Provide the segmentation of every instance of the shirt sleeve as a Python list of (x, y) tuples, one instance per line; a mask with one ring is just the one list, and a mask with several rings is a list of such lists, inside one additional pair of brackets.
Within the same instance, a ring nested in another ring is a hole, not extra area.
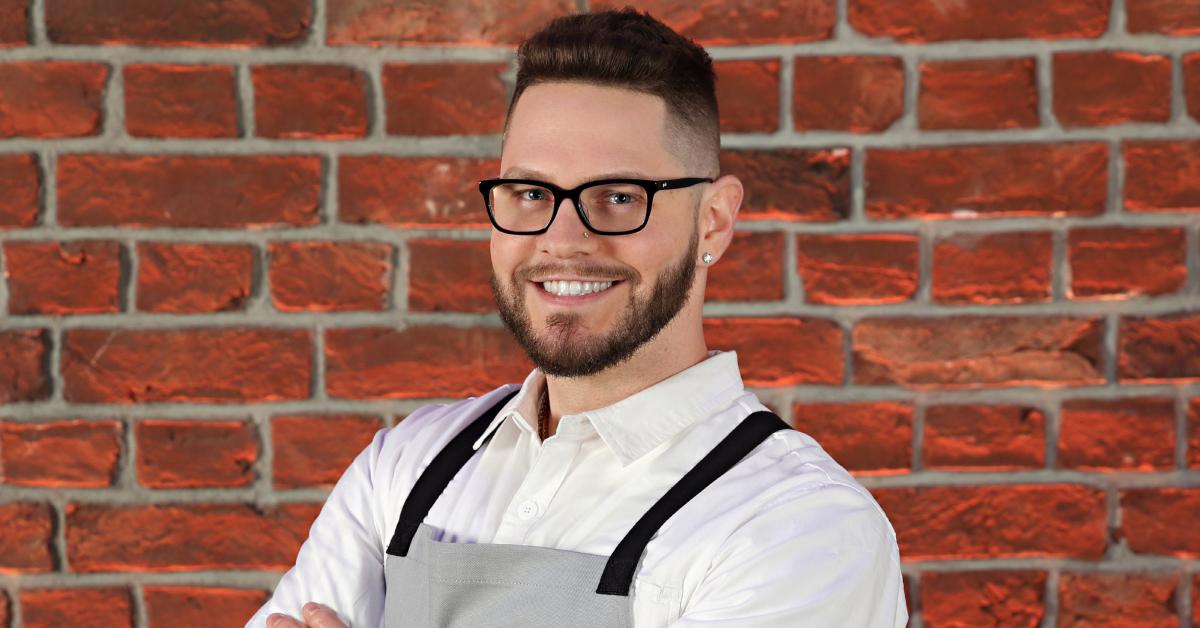
[(250, 619), (246, 627), (262, 628), (270, 614), (279, 612), (301, 619), (301, 606), (311, 600), (330, 606), (350, 628), (374, 627), (380, 623), (384, 604), (383, 542), (373, 507), (373, 476), (387, 429), (377, 432), (371, 444), (359, 454), (335, 485), (300, 549), (295, 564), (279, 581), (270, 600)]
[(779, 626), (896, 628), (906, 625), (907, 619), (896, 539), (889, 522), (869, 494), (857, 488), (837, 483), (807, 488), (781, 497), (737, 529), (722, 545), (703, 580), (685, 603), (678, 621), (670, 624), (676, 628), (755, 627)]

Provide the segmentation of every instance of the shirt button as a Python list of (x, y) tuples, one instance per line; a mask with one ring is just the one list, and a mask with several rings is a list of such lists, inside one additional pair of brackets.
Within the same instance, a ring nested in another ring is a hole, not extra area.
[(518, 516), (523, 520), (530, 520), (537, 517), (540, 509), (537, 503), (533, 501), (524, 501), (518, 506), (517, 511)]

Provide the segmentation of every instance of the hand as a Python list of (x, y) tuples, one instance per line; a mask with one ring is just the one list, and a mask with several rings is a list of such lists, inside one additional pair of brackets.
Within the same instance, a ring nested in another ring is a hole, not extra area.
[(330, 608), (315, 602), (309, 602), (303, 606), (302, 611), (304, 624), (289, 616), (279, 613), (270, 614), (266, 622), (268, 628), (348, 628)]

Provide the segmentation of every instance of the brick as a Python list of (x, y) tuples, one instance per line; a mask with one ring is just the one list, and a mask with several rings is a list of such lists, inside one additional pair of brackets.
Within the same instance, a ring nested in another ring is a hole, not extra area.
[(281, 311), (316, 311), (383, 310), (388, 306), (390, 290), (393, 249), (392, 245), (376, 242), (333, 241), (275, 242), (269, 246), (270, 264), (269, 274), (273, 305)]
[(1068, 233), (1068, 255), (1071, 274), (1070, 293), (1073, 298), (1112, 298), (1175, 293), (1183, 288), (1187, 280), (1185, 232), (1180, 228), (1095, 227), (1074, 229)]
[(27, 502), (0, 503), (0, 529), (4, 529), (4, 534), (0, 536), (0, 574), (13, 574), (39, 572), (48, 572), (54, 569), (53, 545), (54, 541), (54, 514), (50, 505)]
[(235, 78), (232, 66), (204, 65), (171, 65), (129, 64), (124, 67), (125, 93), (125, 128), (130, 135), (146, 137), (209, 138), (236, 137), (239, 133)]
[(783, 285), (784, 281), (783, 270), (785, 245), (784, 234), (776, 232), (736, 232), (729, 247), (718, 261), (708, 268), (708, 272), (705, 296), (707, 300), (720, 301), (769, 301), (782, 299), (784, 295)]
[(1200, 557), (1200, 536), (1195, 534), (1195, 522), (1200, 520), (1200, 488), (1142, 488), (1122, 490), (1120, 494), (1121, 516), (1121, 533), (1132, 551), (1139, 554), (1166, 555), (1192, 559)]
[(413, 311), (434, 312), (450, 311), (483, 313), (495, 311), (496, 307), (491, 288), (492, 271), (488, 240), (452, 240), (414, 239), (409, 241), (409, 269), (408, 308)]
[(793, 426), (816, 439), (823, 449), (848, 470), (855, 472), (894, 473), (908, 472), (911, 468), (913, 432), (913, 410), (909, 404), (888, 402), (864, 402), (860, 403), (797, 403), (794, 407)]
[(1194, 120), (1200, 121), (1200, 51), (1182, 56), (1182, 76), (1183, 84), (1182, 89), (1186, 103), (1186, 110)]
[(100, 420), (67, 420), (35, 423), (17, 422), (0, 422), (0, 478), (4, 483), (14, 485), (53, 487), (106, 487), (112, 484), (117, 473), (117, 465), (121, 450), (121, 424), (116, 421)]
[(806, 302), (814, 303), (848, 305), (906, 302), (915, 295), (918, 283), (918, 244), (916, 235), (894, 233), (890, 234), (798, 234), (796, 247), (798, 271), (803, 281)]
[(58, 161), (58, 217), (63, 226), (115, 226), (205, 228), (233, 228), (313, 225), (319, 221), (321, 166), (320, 158), (305, 156), (156, 156), (95, 154), (61, 156)]
[(333, 65), (280, 64), (276, 65), (259, 65), (252, 68), (252, 79), (254, 91), (256, 130), (258, 136), (276, 138), (307, 138), (332, 140), (364, 137), (368, 131), (367, 106), (367, 80), (364, 73), (354, 67)]
[(1175, 416), (1173, 400), (1168, 398), (1131, 398), (1111, 400), (1068, 400), (1063, 403), (1058, 448), (1059, 467), (1089, 470), (1121, 470), (1144, 471), (1172, 469), (1174, 465), (1175, 435)]
[(29, 227), (35, 225), (38, 220), (41, 192), (41, 178), (38, 168), (36, 156), (31, 154), (0, 155), (0, 188), (7, 192), (0, 196), (0, 229), (7, 227)]
[(1046, 557), (1065, 557), (1096, 560), (1104, 556), (1107, 534), (1105, 492), (1101, 489), (1075, 484), (943, 486), (877, 489), (872, 492), (896, 530), (901, 555), (908, 561), (951, 559)]
[(965, 232), (952, 234), (937, 240), (934, 244), (931, 295), (936, 302), (951, 304), (1013, 303), (1049, 301), (1051, 297), (1051, 263), (1053, 246), (1050, 232), (1000, 233), (983, 234)]
[(301, 44), (307, 39), (313, 20), (312, 3), (307, 0), (202, 0), (183, 3), (164, 3), (157, 0), (47, 0), (45, 10), (46, 28), (50, 41), (60, 44), (158, 46), (205, 46), (234, 47), (257, 46), (277, 47)]
[(1192, 587), (1192, 622), (1193, 626), (1200, 625), (1200, 574), (1193, 576)]
[(20, 602), (22, 607), (23, 625), (27, 628), (56, 628), (64, 626), (91, 626), (132, 627), (134, 623), (132, 602), (129, 589), (124, 587), (93, 588), (89, 586), (53, 589), (24, 589), (20, 591)]
[(0, 332), (0, 403), (31, 401), (48, 398), (51, 390), (51, 384), (46, 371), (48, 359), (47, 333), (43, 330), (9, 330)]
[(143, 420), (136, 425), (138, 481), (144, 486), (155, 488), (191, 488), (225, 486), (246, 486), (255, 479), (254, 465), (259, 453), (259, 446), (254, 425), (247, 421), (209, 421)]
[(1038, 628), (1045, 614), (1045, 597), (1046, 573), (1040, 571), (990, 570), (963, 572), (922, 572), (920, 599), (922, 623), (930, 628), (957, 626), (991, 626), (1011, 628)]
[(1038, 317), (957, 316), (927, 319), (909, 317), (865, 319), (853, 327), (854, 383), (865, 385), (900, 385), (919, 388), (933, 386), (958, 388), (969, 387), (1031, 385), (1052, 386), (1095, 384), (1104, 382), (1101, 345), (1104, 333), (1104, 323), (1097, 319)]
[(328, 415), (324, 416), (274, 416), (271, 421), (271, 436), (274, 448), (274, 466), (273, 475), (275, 488), (332, 487), (359, 453), (369, 445), (374, 435), (383, 426), (380, 417), (367, 415)]
[(1059, 576), (1059, 627), (1072, 628), (1079, 626), (1110, 627), (1131, 626), (1172, 628), (1180, 625), (1176, 610), (1179, 575), (1162, 573), (1124, 573), (1102, 572), (1081, 573), (1065, 572)]
[(1029, 128), (1039, 126), (1038, 100), (1035, 59), (1027, 57), (1015, 58), (922, 61), (920, 67), (920, 84), (918, 100), (918, 124), (921, 129), (940, 130)]
[(1059, 143), (1055, 144), (1015, 144), (867, 150), (865, 171), (866, 211), (871, 219), (922, 218), (971, 218), (1029, 216), (1047, 217), (1095, 215), (1104, 212), (1107, 195), (1108, 147), (1098, 143)]
[(844, 332), (835, 321), (821, 319), (796, 317), (792, 318), (738, 318), (708, 319), (704, 321), (704, 333), (708, 346), (713, 349), (737, 350), (743, 380), (747, 386), (763, 386), (778, 387), (808, 384), (841, 385), (844, 369), (842, 350)]
[(339, 217), (344, 222), (359, 224), (376, 223), (398, 227), (433, 228), (489, 227), (484, 201), (478, 190), (477, 181), (498, 176), (499, 162), (491, 159), (404, 157), (371, 156), (341, 156), (339, 170)]
[(39, 242), (38, 241), (9, 242), (5, 248), (10, 314), (68, 314), (114, 312), (120, 311), (119, 296), (121, 269), (121, 248), (117, 242), (105, 241)]
[[(28, 45), (29, 38), (27, 30), (29, 17), (27, 0), (0, 0), (0, 48), (14, 47)], [(0, 612), (0, 625), (8, 625), (3, 620), (6, 615)]]
[(1188, 462), (1188, 466), (1192, 468), (1200, 468), (1200, 398), (1190, 400), (1187, 420), (1188, 426), (1188, 443), (1187, 448)]
[(844, 147), (820, 150), (799, 149), (722, 151), (720, 157), (720, 171), (737, 175), (745, 183), (746, 193), (739, 215), (740, 220), (778, 220), (808, 222), (824, 222), (842, 220), (848, 217), (850, 210), (850, 151)]
[(251, 246), (238, 244), (159, 242), (140, 242), (138, 246), (139, 265), (137, 295), (137, 308), (141, 311), (184, 313), (194, 313), (244, 310), (251, 293), (256, 254)]
[(1125, 317), (1121, 319), (1118, 336), (1118, 359), (1117, 376), (1122, 381), (1200, 381), (1200, 315), (1185, 313), (1157, 317)]
[(264, 590), (190, 586), (147, 585), (142, 588), (148, 626), (177, 626), (238, 625), (244, 623), (267, 601), (269, 594)]
[[(717, 3), (698, 3), (681, 0), (649, 0), (637, 3), (637, 9), (650, 13), (681, 34), (706, 46), (805, 42), (832, 38), (836, 18), (836, 2), (832, 0), (783, 0), (765, 4), (751, 0), (740, 0)], [(618, 9), (628, 5), (621, 0), (596, 0), (590, 3), (591, 10)]]
[(1200, 141), (1164, 141), (1125, 142), (1123, 152), (1125, 167), (1124, 206), (1127, 211), (1137, 212), (1154, 211), (1200, 211), (1200, 187), (1193, 184), (1200, 176)]
[(73, 329), (65, 332), (62, 363), (65, 398), (72, 403), (139, 403), (173, 401), (208, 402), (243, 402), (308, 399), (313, 364), (310, 332), (303, 330), (289, 330), (221, 328), (194, 328), (190, 329)]
[(469, 328), (442, 326), (416, 326), (406, 328), (368, 327), (327, 330), (325, 339), (327, 392), (331, 397), (358, 399), (400, 399), (434, 397), (458, 397), (485, 392), (505, 383), (522, 381), (532, 367), (522, 350), (505, 330), (500, 328)]
[(713, 64), (717, 77), (716, 90), (720, 116), (720, 127), (722, 132), (751, 132), (770, 133), (779, 129), (780, 64), (778, 59), (744, 60), (725, 61)]
[(795, 131), (829, 130), (862, 133), (880, 132), (889, 128), (904, 113), (904, 70), (901, 58), (885, 56), (840, 56), (836, 57), (801, 56), (794, 58), (793, 105), (793, 121)]
[(1053, 100), (1055, 116), (1064, 127), (1082, 127), (1105, 126), (1133, 122), (1167, 122), (1171, 112), (1171, 59), (1163, 55), (1143, 54), (1125, 51), (1087, 51), (1083, 52), (1061, 52), (1053, 55)]
[(1006, 2), (976, 2), (949, 4), (931, 0), (851, 0), (848, 7), (848, 21), (854, 29), (868, 36), (889, 37), (904, 42), (929, 42), (954, 40), (1007, 39), (1067, 39), (1099, 37), (1107, 30), (1110, 0), (1063, 0), (1048, 4), (1039, 0), (1013, 0)]
[(11, 626), (10, 604), (7, 592), (0, 590), (0, 626)]
[(102, 99), (109, 68), (102, 64), (64, 61), (21, 61), (0, 63), (0, 138), (26, 137), (49, 138), (87, 136), (100, 134), (103, 123)]
[(114, 505), (73, 503), (66, 506), (66, 531), (68, 560), (72, 570), (79, 573), (144, 571), (161, 572), (225, 569), (283, 570), (292, 567), (297, 552), (320, 508), (320, 504), (288, 503), (259, 508), (249, 504), (202, 504)]
[(502, 77), (508, 70), (507, 64), (460, 63), (385, 64), (382, 75), (384, 96), (386, 100), (387, 132), (392, 135), (423, 136), (497, 134), (503, 130), (509, 93)]
[(349, 0), (330, 0), (328, 8), (328, 43), (332, 45), (413, 46), (427, 45), (442, 46), (515, 46), (541, 27), (552, 17), (576, 12), (574, 3), (567, 0), (536, 0), (525, 3), (507, 2), (499, 5), (482, 0), (452, 3), (404, 0), (376, 0), (368, 3)]
[(1015, 405), (939, 405), (926, 408), (924, 441), (922, 447), (922, 465), (929, 469), (960, 470), (998, 470), (1035, 469), (1045, 465), (1045, 415), (1040, 409)]
[(1200, 35), (1200, 6), (1194, 0), (1126, 0), (1126, 29), (1132, 33), (1156, 33), (1179, 36), (1189, 36)]

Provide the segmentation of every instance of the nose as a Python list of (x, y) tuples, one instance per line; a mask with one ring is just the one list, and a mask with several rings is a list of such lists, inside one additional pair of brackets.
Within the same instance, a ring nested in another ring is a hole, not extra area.
[(594, 234), (588, 233), (589, 238), (584, 235), (588, 230), (581, 220), (571, 199), (564, 199), (558, 202), (558, 210), (552, 222), (545, 233), (539, 236), (539, 247), (544, 251), (557, 257), (569, 257), (594, 252), (598, 244), (598, 237)]

